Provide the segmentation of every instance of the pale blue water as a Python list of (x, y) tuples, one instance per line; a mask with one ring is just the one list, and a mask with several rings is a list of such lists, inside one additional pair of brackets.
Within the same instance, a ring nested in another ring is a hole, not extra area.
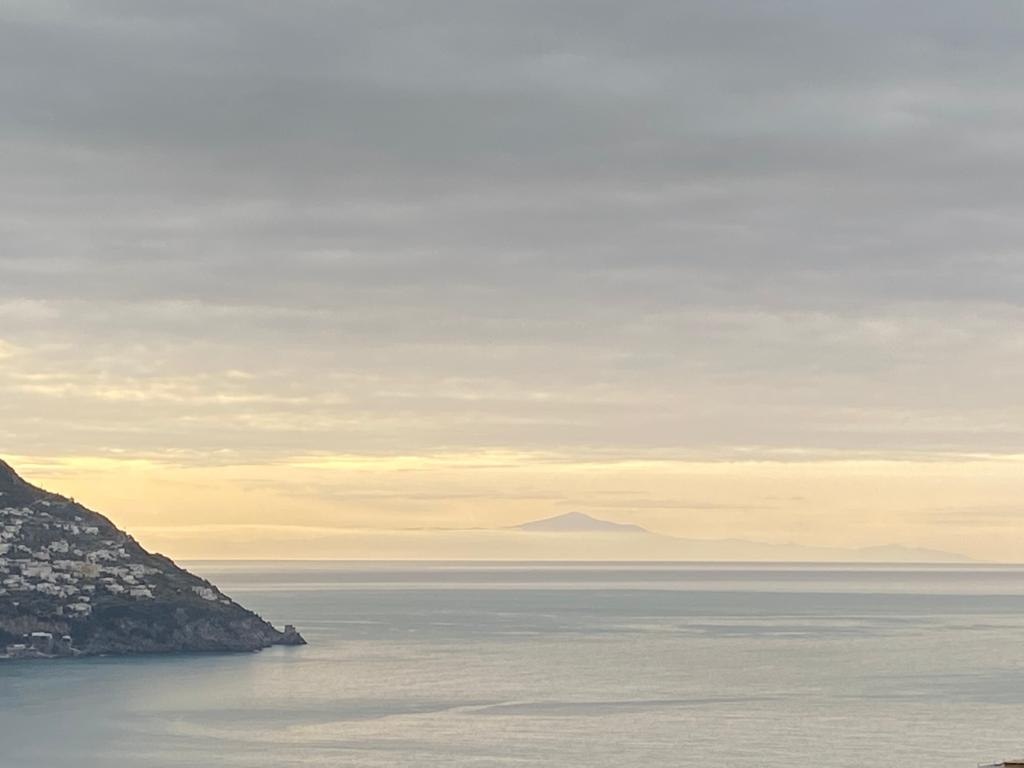
[(882, 568), (638, 565), (619, 566), (206, 563), (189, 565), (276, 623), (297, 623), (312, 645), (247, 654), (0, 664), (0, 767), (283, 768), (289, 766), (416, 767), (543, 766), (553, 768), (713, 765), (794, 766), (964, 765), (1024, 754), (1024, 568)]

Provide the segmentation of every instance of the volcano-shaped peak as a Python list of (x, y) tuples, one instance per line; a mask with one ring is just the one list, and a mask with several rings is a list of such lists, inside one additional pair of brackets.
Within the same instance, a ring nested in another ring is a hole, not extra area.
[(548, 532), (587, 532), (610, 533), (650, 533), (646, 529), (634, 524), (617, 523), (596, 518), (583, 512), (574, 511), (548, 518), (529, 522), (516, 526), (518, 530)]

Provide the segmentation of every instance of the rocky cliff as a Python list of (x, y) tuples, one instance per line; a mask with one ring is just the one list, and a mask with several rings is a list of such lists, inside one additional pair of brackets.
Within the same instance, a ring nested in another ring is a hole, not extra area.
[(22, 480), (9, 465), (0, 460), (0, 655), (65, 655), (127, 654), (202, 651), (252, 651), (279, 644), (301, 645), (305, 642), (291, 626), (284, 633), (221, 593), (213, 584), (184, 570), (162, 555), (150, 553), (103, 516), (69, 499), (39, 489)]

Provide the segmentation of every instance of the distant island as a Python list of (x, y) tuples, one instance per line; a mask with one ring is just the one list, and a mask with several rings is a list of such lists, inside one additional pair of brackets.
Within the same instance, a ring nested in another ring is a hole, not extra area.
[(690, 539), (656, 533), (637, 525), (604, 520), (579, 511), (519, 524), (510, 530), (536, 534), (576, 534), (566, 544), (590, 549), (597, 555), (607, 558), (607, 553), (645, 551), (667, 560), (696, 561), (901, 563), (961, 563), (972, 562), (970, 558), (956, 553), (896, 544), (855, 548), (820, 547), (795, 544), (778, 544), (735, 539)]
[(186, 571), (162, 555), (150, 553), (103, 516), (67, 498), (40, 489), (22, 480), (8, 464), (0, 460), (0, 658), (50, 658), (62, 656), (219, 651), (254, 651), (274, 645), (305, 645), (305, 639), (290, 625), (281, 631), (224, 595), (213, 584)]
[[(978, 562), (963, 554), (893, 542), (861, 547), (822, 546), (784, 541), (761, 541), (736, 538), (689, 538), (661, 533), (624, 520), (604, 519), (584, 511), (573, 511), (550, 517), (510, 522), (500, 527), (446, 528), (421, 527), (404, 529), (242, 525), (174, 526), (139, 529), (145, 536), (196, 560), (237, 559), (407, 560), (492, 561), (720, 562), (895, 564), (964, 564)], [(686, 510), (679, 510), (681, 520)]]

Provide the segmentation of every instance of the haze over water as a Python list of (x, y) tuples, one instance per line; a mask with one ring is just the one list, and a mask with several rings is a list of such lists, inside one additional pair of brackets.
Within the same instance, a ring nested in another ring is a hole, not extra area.
[(80, 660), (61, 664), (0, 664), (0, 738), (6, 765), (34, 768), (144, 765), (150, 768), (307, 766), (404, 767), (556, 766), (563, 768), (721, 764), (854, 766), (916, 764), (954, 768), (1024, 752), (1019, 725), (1024, 689), (1024, 567), (867, 567), (794, 565), (298, 563), (204, 562), (190, 566), (275, 623), (296, 622), (311, 642), (305, 649), (277, 648), (258, 654)]

